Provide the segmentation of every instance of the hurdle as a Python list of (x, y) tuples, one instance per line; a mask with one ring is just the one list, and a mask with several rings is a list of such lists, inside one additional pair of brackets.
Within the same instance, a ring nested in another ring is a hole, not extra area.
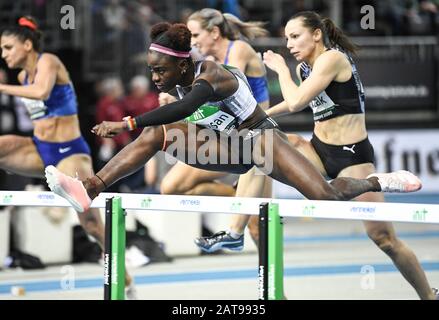
[[(260, 236), (258, 278), (259, 299), (266, 300), (279, 300), (284, 298), (283, 289), (283, 217), (306, 217), (332, 219), (384, 221), (415, 223), (439, 223), (439, 204), (399, 203), (382, 203), (347, 201), (304, 200), (226, 197), (161, 195), (135, 194), (103, 193), (93, 201), (91, 208), (105, 208), (106, 224), (106, 247), (104, 253), (104, 298), (111, 300), (124, 300), (125, 270), (124, 258), (125, 252), (125, 210), (167, 211), (217, 213), (259, 215), (260, 227)], [(0, 206), (30, 206), (53, 207), (71, 207), (67, 201), (51, 192), (25, 191), (0, 191)]]
[[(278, 210), (278, 205), (267, 202), (263, 202), (258, 205), (260, 220), (259, 228), (260, 233), (266, 235), (260, 243), (259, 248), (258, 287), (260, 300), (276, 300), (283, 299), (283, 232), (281, 219)], [(125, 220), (126, 212), (122, 203), (122, 196), (113, 196), (105, 199), (105, 220), (106, 224), (105, 231), (104, 280), (104, 300), (124, 300), (125, 276)], [(152, 199), (180, 198), (177, 202), (181, 205), (194, 206), (202, 206), (202, 202), (210, 206), (204, 209), (211, 213), (252, 214), (258, 214), (258, 211), (252, 212), (245, 209), (244, 201), (251, 199), (251, 204), (247, 204), (249, 209), (263, 199), (251, 198), (240, 198), (230, 204), (229, 212), (225, 212), (217, 207), (211, 207), (208, 200), (214, 201), (219, 197), (205, 197), (163, 196), (151, 195), (141, 201), (143, 209), (153, 210), (153, 204), (158, 202)], [(162, 206), (155, 210), (163, 210)], [(172, 206), (174, 212), (176, 207)]]

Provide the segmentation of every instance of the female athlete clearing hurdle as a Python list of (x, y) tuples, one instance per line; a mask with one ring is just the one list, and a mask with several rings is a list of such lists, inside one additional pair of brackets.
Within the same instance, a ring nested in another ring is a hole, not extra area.
[[(272, 119), (260, 108), (252, 95), (245, 77), (239, 70), (208, 61), (194, 63), (190, 57), (190, 49), (191, 33), (184, 24), (159, 23), (150, 30), (152, 43), (148, 52), (147, 59), (152, 75), (152, 79), (159, 90), (169, 93), (181, 99), (153, 111), (118, 122), (104, 122), (94, 127), (93, 132), (102, 137), (111, 137), (125, 130), (132, 130), (138, 127), (145, 127), (140, 136), (124, 148), (103, 167), (98, 173), (82, 182), (63, 174), (52, 166), (46, 167), (46, 178), (51, 190), (68, 200), (76, 210), (80, 212), (88, 209), (96, 196), (116, 181), (134, 172), (159, 151), (164, 151), (193, 166), (209, 170), (243, 174), (255, 165), (268, 176), (296, 188), (308, 199), (333, 200), (348, 200), (366, 192), (411, 192), (421, 189), (421, 182), (417, 177), (406, 171), (371, 175), (367, 179), (337, 178), (328, 183), (314, 166), (289, 143), (286, 136)], [(208, 113), (209, 117), (200, 117)], [(187, 122), (178, 122), (187, 118)]]

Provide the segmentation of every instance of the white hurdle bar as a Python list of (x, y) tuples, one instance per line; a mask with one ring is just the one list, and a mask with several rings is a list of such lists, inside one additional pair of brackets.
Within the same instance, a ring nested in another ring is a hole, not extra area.
[[(280, 217), (303, 217), (356, 220), (392, 221), (419, 223), (439, 223), (439, 204), (385, 203), (375, 202), (294, 200), (255, 198), (197, 196), (134, 194), (102, 193), (92, 203), (93, 208), (106, 208), (105, 255), (107, 257), (104, 269), (104, 300), (120, 300), (124, 299), (125, 246), (125, 210), (168, 211), (240, 214), (259, 215), (259, 228), (261, 236), (259, 248), (259, 264), (258, 268), (259, 300), (277, 300), (284, 299), (283, 284), (283, 223)], [(32, 206), (55, 207), (71, 207), (67, 201), (51, 192), (25, 191), (0, 191), (0, 206)]]
[[(252, 198), (230, 197), (197, 196), (164, 195), (101, 193), (93, 202), (91, 208), (105, 208), (105, 199), (119, 195), (122, 199), (122, 208), (131, 210), (196, 212), (257, 215), (259, 211), (259, 205), (264, 202), (275, 203), (279, 204), (279, 215), (283, 217), (307, 217), (333, 219), (385, 221), (420, 223), (439, 223), (439, 204), (397, 203), (364, 202), (352, 201), (334, 201)], [(71, 207), (67, 201), (51, 192), (25, 191), (0, 191), (0, 206), (29, 206), (52, 207)]]

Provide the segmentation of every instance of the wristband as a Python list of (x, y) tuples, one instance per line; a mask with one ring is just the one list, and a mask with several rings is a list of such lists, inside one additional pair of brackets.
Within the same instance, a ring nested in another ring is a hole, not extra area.
[(137, 127), (137, 125), (135, 119), (130, 116), (126, 116), (128, 117), (124, 117), (123, 119), (126, 123), (126, 125), (129, 131), (132, 131), (136, 129)]

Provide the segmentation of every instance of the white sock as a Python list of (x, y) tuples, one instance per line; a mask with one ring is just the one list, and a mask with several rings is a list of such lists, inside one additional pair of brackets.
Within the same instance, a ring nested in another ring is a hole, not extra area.
[(233, 239), (239, 239), (243, 234), (244, 233), (239, 233), (232, 230), (230, 228), (228, 232)]

